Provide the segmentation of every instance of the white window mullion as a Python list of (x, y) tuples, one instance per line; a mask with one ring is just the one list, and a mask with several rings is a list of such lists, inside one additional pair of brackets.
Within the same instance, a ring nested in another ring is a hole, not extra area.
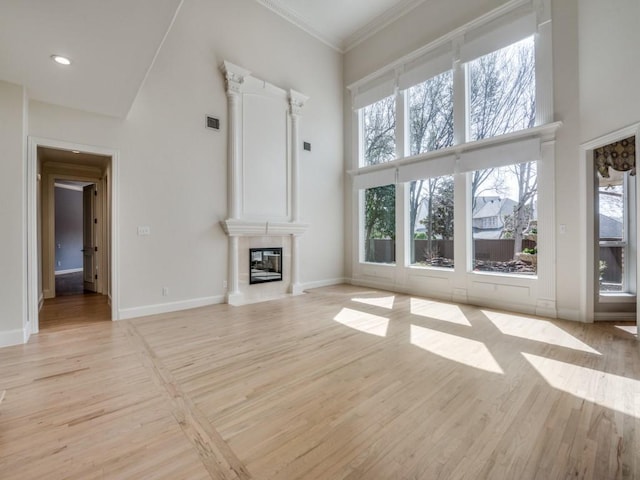
[(454, 41), (453, 76), (453, 104), (454, 126), (454, 145), (466, 143), (468, 136), (468, 122), (467, 107), (468, 103), (467, 82), (465, 65), (460, 60), (460, 49), (463, 39), (459, 38)]
[(535, 126), (554, 122), (553, 88), (553, 71), (552, 62), (553, 56), (551, 11), (550, 0), (536, 0), (537, 4), (537, 30), (535, 34), (535, 59), (536, 67), (535, 71), (536, 91), (536, 113)]
[(407, 149), (409, 128), (407, 128), (408, 122), (408, 117), (407, 119), (408, 112), (405, 91), (401, 90), (396, 92), (396, 128), (395, 132), (396, 136), (396, 158), (400, 159), (405, 157)]

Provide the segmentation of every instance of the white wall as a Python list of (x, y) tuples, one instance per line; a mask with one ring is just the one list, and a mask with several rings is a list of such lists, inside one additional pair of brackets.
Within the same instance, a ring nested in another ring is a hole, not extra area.
[(0, 177), (0, 222), (2, 226), (2, 233), (0, 237), (0, 263), (2, 270), (0, 277), (0, 346), (22, 343), (24, 339), (24, 330), (26, 319), (26, 236), (25, 228), (26, 208), (26, 178), (25, 174), (26, 146), (26, 124), (27, 118), (25, 93), (22, 87), (0, 81), (0, 156), (0, 163), (2, 170)]
[(580, 159), (578, 144), (580, 135), (579, 108), (579, 90), (580, 84), (578, 50), (579, 45), (578, 0), (559, 0), (552, 3), (554, 72), (554, 116), (556, 121), (562, 121), (563, 125), (557, 133), (556, 152), (556, 221), (558, 225), (565, 225), (566, 233), (562, 234), (559, 227), (556, 228), (556, 275), (558, 316), (578, 320), (581, 300), (581, 291), (584, 287), (584, 282), (580, 278), (580, 266), (584, 263), (580, 251), (580, 243), (585, 237), (579, 214), (583, 200), (577, 193), (580, 189), (578, 170)]
[(640, 121), (640, 64), (637, 50), (640, 45), (640, 2), (636, 0), (579, 0), (580, 42), (580, 101), (581, 141), (586, 142)]
[[(166, 309), (222, 300), (223, 282), (227, 277), (227, 238), (217, 222), (226, 218), (227, 102), (223, 78), (218, 68), (225, 58), (252, 71), (256, 75), (283, 88), (292, 88), (312, 97), (304, 108), (301, 126), (301, 139), (312, 142), (312, 152), (301, 154), (301, 217), (312, 226), (301, 240), (302, 259), (301, 280), (305, 284), (343, 277), (342, 160), (342, 71), (341, 56), (252, 0), (214, 1), (186, 0), (127, 119), (120, 120), (33, 102), (30, 113), (32, 117), (31, 135), (118, 149), (120, 153), (120, 307), (126, 316), (153, 311), (149, 306), (178, 302)], [(222, 130), (218, 133), (204, 128), (205, 114), (221, 117)], [(137, 236), (138, 225), (150, 226), (151, 236)], [(170, 290), (167, 298), (161, 295), (164, 286)]]

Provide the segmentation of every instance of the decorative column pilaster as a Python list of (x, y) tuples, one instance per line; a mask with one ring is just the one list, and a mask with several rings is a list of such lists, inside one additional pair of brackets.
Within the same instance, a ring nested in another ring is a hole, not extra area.
[[(555, 207), (555, 188), (544, 188), (545, 195), (538, 203), (538, 236), (537, 240), (538, 258), (537, 270), (538, 280), (538, 296), (535, 313), (538, 315), (553, 318), (557, 318), (556, 291), (556, 260)], [(538, 164), (538, 185), (553, 186), (555, 177), (555, 139), (543, 139), (541, 143), (541, 158)]]
[(234, 219), (240, 218), (241, 213), (240, 202), (242, 197), (240, 171), (241, 173), (241, 135), (239, 135), (241, 128), (242, 90), (245, 76), (249, 76), (251, 72), (226, 61), (220, 67), (225, 76), (227, 97), (228, 97), (228, 183), (228, 214), (229, 218)]
[[(244, 79), (251, 72), (226, 61), (219, 67), (225, 76), (226, 88), (228, 100), (228, 178), (227, 185), (228, 219), (238, 219), (241, 215), (241, 209), (240, 204), (242, 196), (241, 183), (241, 134), (241, 119), (242, 97)], [(239, 285), (239, 237), (230, 234), (229, 238), (227, 303), (236, 304), (241, 296)]]
[(299, 279), (299, 236), (294, 234), (295, 235), (291, 235), (291, 267), (290, 271), (291, 277), (290, 285), (288, 291), (294, 295), (303, 293), (303, 289)]
[[(299, 126), (302, 109), (308, 97), (291, 89), (289, 92), (289, 98), (291, 126), (291, 221), (295, 223), (300, 221), (299, 176), (299, 155), (300, 149)], [(289, 293), (296, 294), (302, 293), (302, 289), (299, 277), (299, 237), (294, 234), (291, 237), (291, 267), (290, 272), (291, 276), (291, 280), (289, 288)]]
[(302, 109), (308, 97), (291, 89), (289, 92), (289, 98), (291, 125), (291, 203), (291, 219), (294, 223), (299, 221), (299, 154), (300, 149), (299, 126)]
[(233, 305), (238, 303), (238, 298), (242, 297), (239, 287), (239, 272), (238, 268), (239, 262), (239, 236), (229, 236), (228, 275), (228, 290), (226, 302)]

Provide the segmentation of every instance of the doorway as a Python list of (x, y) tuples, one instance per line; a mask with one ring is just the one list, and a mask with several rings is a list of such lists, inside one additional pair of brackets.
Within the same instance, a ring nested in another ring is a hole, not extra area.
[(98, 183), (71, 181), (55, 178), (54, 183), (54, 193), (53, 197), (54, 205), (54, 262), (55, 282), (54, 297), (60, 296), (79, 295), (98, 292), (99, 251), (98, 223), (103, 224), (99, 222), (97, 209)]
[[(71, 293), (83, 294), (88, 293), (102, 297), (109, 313), (107, 319), (117, 319), (117, 208), (117, 170), (118, 152), (104, 148), (29, 137), (28, 232), (28, 315), (30, 333), (37, 333), (40, 328), (39, 314), (45, 300), (60, 297), (61, 291), (56, 288), (56, 280), (70, 274), (65, 280), (72, 282)], [(80, 212), (81, 218), (65, 219), (66, 225), (56, 221), (56, 207), (63, 203), (62, 197), (73, 197), (75, 216)], [(60, 198), (56, 202), (56, 194), (63, 191), (67, 194), (57, 194)]]
[(635, 124), (585, 143), (581, 145), (581, 154), (585, 160), (581, 165), (581, 175), (586, 194), (582, 212), (584, 233), (584, 260), (582, 274), (585, 281), (582, 293), (581, 316), (586, 322), (601, 321), (634, 322), (636, 331), (640, 326), (639, 310), (640, 298), (637, 290), (640, 283), (640, 257), (638, 246), (640, 235), (640, 223), (637, 219), (640, 208), (640, 179), (636, 172), (636, 155), (640, 141), (640, 124)]

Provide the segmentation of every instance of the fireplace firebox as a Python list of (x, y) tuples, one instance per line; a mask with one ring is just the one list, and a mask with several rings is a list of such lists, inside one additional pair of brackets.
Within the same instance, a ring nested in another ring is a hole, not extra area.
[(276, 247), (274, 248), (251, 248), (249, 253), (250, 259), (249, 265), (250, 279), (249, 284), (256, 284), (283, 280), (282, 269), (282, 248)]

